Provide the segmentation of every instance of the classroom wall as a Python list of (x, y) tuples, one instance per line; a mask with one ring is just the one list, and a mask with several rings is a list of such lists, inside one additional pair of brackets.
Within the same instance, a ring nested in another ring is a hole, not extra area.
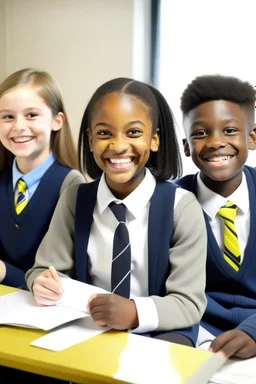
[(12, 72), (22, 68), (31, 66), (48, 71), (56, 77), (62, 89), (75, 140), (77, 141), (79, 126), (86, 103), (97, 86), (113, 77), (122, 76), (133, 77), (133, 56), (135, 52), (133, 48), (134, 31), (133, 26), (133, 16), (134, 4), (133, 0), (45, 0), (41, 1), (33, 0), (0, 0), (0, 12), (1, 16), (0, 31), (0, 47), (1, 51), (0, 70), (0, 80)]
[(5, 56), (6, 52), (5, 45), (6, 38), (5, 33), (5, 21), (4, 6), (4, 2), (2, 1), (0, 1), (0, 50), (1, 54), (0, 65), (0, 80), (1, 82), (4, 78), (6, 73), (6, 60)]

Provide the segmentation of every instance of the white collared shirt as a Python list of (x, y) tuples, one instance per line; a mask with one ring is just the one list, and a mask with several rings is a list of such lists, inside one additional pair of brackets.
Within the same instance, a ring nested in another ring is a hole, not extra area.
[[(228, 197), (226, 198), (210, 190), (203, 182), (198, 172), (197, 179), (197, 197), (200, 204), (208, 217), (210, 225), (218, 245), (223, 253), (224, 243), (224, 222), (217, 213), (221, 206), (223, 206), (229, 200), (238, 206), (238, 208), (235, 223), (239, 242), (241, 257), (241, 263), (244, 257), (244, 251), (248, 241), (250, 226), (250, 220), (249, 197), (248, 189), (245, 175), (243, 172), (242, 181), (238, 188)], [(202, 327), (200, 325), (196, 346), (207, 351), (211, 343), (215, 336)]]
[[(93, 284), (106, 290), (111, 292), (111, 273), (112, 257), (114, 233), (117, 226), (118, 222), (113, 213), (108, 206), (111, 202), (122, 203), (126, 206), (126, 222), (129, 233), (131, 248), (131, 292), (130, 296), (135, 302), (137, 310), (139, 322), (139, 326), (132, 332), (142, 333), (155, 330), (158, 326), (158, 313), (154, 302), (152, 298), (148, 297), (148, 222), (150, 202), (152, 196), (156, 185), (156, 181), (154, 177), (147, 168), (146, 173), (144, 178), (137, 188), (122, 201), (117, 199), (111, 192), (106, 183), (104, 173), (100, 179), (97, 196), (97, 201), (94, 209), (93, 218), (88, 247), (89, 265), (89, 271)], [(182, 197), (187, 192), (178, 187), (175, 197), (175, 206)]]
[(229, 200), (238, 206), (235, 224), (237, 231), (241, 255), (241, 263), (244, 257), (244, 251), (248, 241), (250, 226), (250, 220), (249, 197), (248, 189), (245, 175), (243, 172), (242, 181), (238, 188), (228, 197), (226, 198), (210, 190), (203, 182), (198, 172), (197, 179), (197, 196), (198, 200), (208, 217), (213, 233), (222, 252), (224, 247), (223, 243), (224, 223), (217, 213), (221, 206), (223, 206)]

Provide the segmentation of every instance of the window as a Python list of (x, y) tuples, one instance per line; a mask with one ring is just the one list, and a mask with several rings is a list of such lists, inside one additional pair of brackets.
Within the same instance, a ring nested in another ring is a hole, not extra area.
[[(206, 74), (221, 74), (235, 76), (256, 86), (256, 54), (255, 50), (256, 0), (217, 0), (213, 1), (197, 0), (160, 0), (158, 38), (158, 48), (157, 63), (155, 69), (155, 84), (166, 97), (175, 115), (180, 143), (184, 136), (180, 108), (180, 98), (183, 91), (186, 87), (196, 76)], [(183, 156), (184, 174), (195, 172), (196, 168), (192, 163), (191, 159)], [(256, 166), (256, 151), (250, 151), (247, 165)]]

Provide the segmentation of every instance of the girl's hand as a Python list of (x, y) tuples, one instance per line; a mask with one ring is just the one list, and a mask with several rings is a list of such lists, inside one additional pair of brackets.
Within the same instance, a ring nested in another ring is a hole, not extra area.
[(105, 325), (118, 330), (124, 330), (138, 327), (138, 319), (136, 306), (133, 300), (127, 299), (115, 294), (95, 294), (90, 297), (88, 303), (89, 311), (95, 323), (101, 326)]
[(62, 282), (55, 269), (52, 265), (47, 270), (40, 274), (35, 280), (32, 288), (37, 305), (44, 306), (55, 305), (56, 303), (61, 297), (63, 293)]
[(221, 351), (228, 357), (235, 357), (244, 359), (249, 358), (256, 356), (256, 342), (247, 334), (241, 330), (237, 329), (233, 329), (235, 330), (228, 331), (215, 338), (211, 344), (209, 350), (212, 352), (216, 352)]

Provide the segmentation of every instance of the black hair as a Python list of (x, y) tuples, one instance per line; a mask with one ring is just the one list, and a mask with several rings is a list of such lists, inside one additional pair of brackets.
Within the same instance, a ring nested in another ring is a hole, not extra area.
[(243, 108), (247, 110), (250, 119), (254, 120), (254, 115), (256, 92), (254, 88), (250, 83), (242, 81), (235, 77), (218, 75), (205, 75), (197, 77), (190, 83), (184, 91), (181, 97), (181, 109), (184, 115), (201, 104), (208, 101), (221, 100), (229, 101), (238, 104)]
[(93, 179), (101, 177), (102, 171), (95, 162), (93, 154), (90, 150), (88, 137), (86, 131), (91, 125), (92, 116), (94, 109), (102, 99), (111, 93), (120, 93), (132, 95), (141, 100), (146, 104), (149, 109), (149, 113), (152, 120), (152, 128), (154, 133), (159, 129), (160, 142), (158, 152), (151, 152), (149, 159), (146, 165), (157, 179), (165, 180), (179, 177), (182, 173), (182, 166), (180, 153), (175, 131), (174, 119), (168, 103), (160, 92), (152, 86), (129, 78), (120, 77), (109, 81), (100, 86), (93, 95), (88, 104), (84, 112), (80, 128), (78, 144), (78, 151), (81, 168)]

